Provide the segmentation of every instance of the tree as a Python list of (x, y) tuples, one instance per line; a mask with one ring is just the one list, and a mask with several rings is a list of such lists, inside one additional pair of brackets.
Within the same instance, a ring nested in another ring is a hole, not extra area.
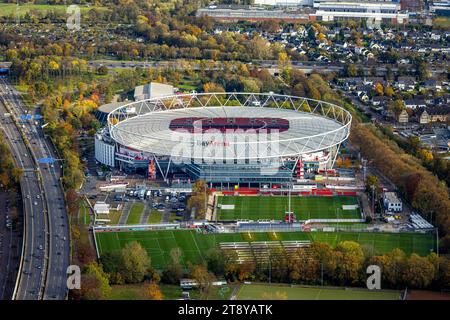
[(207, 270), (207, 269), (204, 265), (200, 264), (198, 265), (194, 265), (190, 267), (190, 276), (197, 281), (199, 285), (199, 289), (204, 293), (207, 293), (209, 290), (211, 285), (215, 278), (213, 274)]
[(100, 261), (104, 271), (109, 274), (110, 284), (123, 284), (124, 280), (122, 274), (124, 268), (122, 254), (120, 251), (114, 251), (112, 252), (107, 252), (102, 255)]
[(398, 118), (398, 117), (403, 110), (405, 110), (405, 106), (403, 100), (399, 99), (395, 99), (397, 100), (391, 101), (389, 102), (388, 107), (389, 112), (390, 112), (396, 117), (394, 118)]
[(369, 260), (369, 264), (378, 265), (381, 269), (382, 279), (386, 285), (391, 287), (396, 288), (401, 284), (401, 278), (406, 260), (406, 256), (404, 252), (400, 249), (395, 249), (390, 252), (384, 255), (380, 256), (374, 256)]
[(420, 81), (423, 81), (428, 79), (429, 78), (431, 74), (429, 70), (428, 69), (428, 64), (424, 61), (419, 62), (417, 65), (416, 73)]
[(108, 70), (107, 66), (101, 65), (103, 66), (100, 66), (97, 70), (97, 74), (102, 75), (106, 75), (108, 74)]
[(335, 250), (336, 254), (337, 262), (337, 277), (341, 282), (346, 283), (356, 283), (359, 279), (359, 271), (362, 265), (364, 259), (364, 255), (360, 245), (358, 243), (351, 241), (342, 241), (337, 245)]
[(145, 275), (148, 268), (150, 264), (150, 259), (147, 253), (137, 241), (134, 241), (127, 243), (121, 252), (123, 261), (123, 277), (127, 283), (138, 283), (143, 281)]
[(383, 96), (384, 92), (384, 89), (382, 84), (380, 83), (376, 83), (374, 87), (374, 89), (375, 93), (379, 96)]
[(331, 247), (325, 243), (315, 242), (310, 246), (311, 254), (315, 258), (323, 269), (324, 276), (330, 279), (334, 279), (337, 267), (337, 257), (335, 253)]
[(384, 89), (384, 94), (388, 97), (392, 97), (395, 93), (394, 89), (390, 86), (386, 86)]
[(180, 248), (173, 248), (170, 252), (170, 261), (167, 266), (166, 270), (163, 271), (162, 278), (161, 280), (165, 283), (172, 284), (176, 284), (183, 275), (183, 269), (180, 262), (181, 256), (181, 252)]
[(291, 68), (291, 63), (290, 59), (288, 55), (285, 51), (278, 53), (278, 67), (280, 70), (289, 69)]
[(146, 296), (151, 300), (163, 300), (164, 298), (163, 294), (162, 293), (158, 284), (154, 282), (150, 282), (146, 289)]
[(205, 181), (200, 179), (193, 184), (192, 190), (192, 194), (187, 203), (189, 210), (195, 209), (197, 219), (204, 219), (206, 214), (207, 202), (210, 192)]
[(344, 72), (347, 77), (356, 77), (357, 75), (357, 70), (356, 65), (352, 64), (346, 64), (344, 67)]
[(320, 266), (318, 258), (314, 256), (310, 256), (308, 251), (302, 248), (297, 250), (296, 250), (291, 259), (291, 270), (290, 276), (291, 280), (297, 281), (312, 282), (318, 279), (318, 273)]
[(207, 264), (207, 266), (208, 270), (212, 272), (216, 275), (223, 275), (225, 272), (225, 261), (226, 263), (225, 257), (223, 253), (220, 249), (214, 248), (210, 248), (205, 254), (204, 258)]
[(372, 187), (376, 190), (380, 189), (379, 188), (379, 184), (378, 177), (374, 175), (368, 175), (366, 179), (366, 190), (370, 191), (372, 188)]
[(419, 288), (426, 288), (431, 284), (434, 279), (435, 271), (433, 264), (425, 257), (421, 257), (414, 253), (406, 260), (404, 269), (402, 275), (402, 279), (408, 287)]
[(216, 83), (210, 82), (203, 84), (203, 88), (204, 92), (225, 92), (224, 88), (220, 85)]
[(111, 292), (111, 288), (109, 285), (109, 280), (107, 274), (103, 271), (101, 266), (94, 262), (85, 265), (81, 278), (81, 290), (73, 290), (77, 298), (84, 300), (103, 300), (108, 298)]

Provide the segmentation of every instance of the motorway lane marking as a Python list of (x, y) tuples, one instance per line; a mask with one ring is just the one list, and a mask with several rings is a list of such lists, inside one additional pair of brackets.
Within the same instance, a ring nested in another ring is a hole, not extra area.
[[(4, 130), (9, 140), (13, 150), (16, 154), (16, 163), (19, 158), (19, 167), (23, 167), (25, 163), (23, 160), (20, 152), (18, 152), (18, 146), (14, 143), (12, 143), (13, 139), (10, 137), (15, 137), (15, 134), (11, 133), (15, 130), (18, 134), (26, 150), (26, 146), (21, 138), (19, 130), (14, 123), (10, 124), (9, 123), (5, 126), (11, 131)], [(25, 265), (29, 266), (28, 270), (33, 270), (33, 262), (37, 259), (33, 259), (34, 243), (34, 227), (30, 228), (27, 228), (27, 232), (31, 232), (31, 255), (28, 264), (25, 260)], [(27, 279), (25, 285), (25, 292), (22, 292), (24, 300), (28, 291), (29, 283), (31, 276), (27, 275)], [(31, 196), (29, 202), (32, 220), (34, 220), (34, 216), (35, 212), (33, 205), (31, 202)], [(24, 179), (23, 180), (24, 184), (29, 188), (26, 189), (31, 190), (29, 181)], [(41, 273), (38, 273), (38, 282), (41, 282), (41, 277), (42, 279)], [(27, 157), (28, 162), (32, 160)], [(40, 189), (39, 184), (37, 184), (37, 188)], [(20, 275), (20, 279), (23, 280), (22, 275)], [(28, 218), (25, 223), (29, 223)], [(35, 223), (32, 223), (32, 226), (35, 226)], [(36, 273), (30, 271), (33, 275)], [(37, 295), (40, 296), (40, 291)]]
[[(26, 132), (32, 139), (34, 134), (39, 143), (40, 148), (37, 149), (32, 146), (31, 145), (32, 153), (37, 154), (43, 154), (45, 158), (47, 152), (49, 155), (52, 154), (49, 147), (45, 139), (43, 144), (43, 140), (44, 138), (40, 136), (37, 127), (33, 126), (30, 122), (24, 122), (25, 128), (24, 132)], [(17, 115), (17, 109), (20, 109), (24, 114), (24, 110), (21, 104), (20, 99), (17, 99), (17, 91), (13, 90), (14, 95), (12, 96), (13, 104), (18, 108), (13, 108), (13, 112)], [(50, 178), (54, 178), (54, 182), (59, 183), (59, 179), (54, 168), (50, 168)], [(53, 247), (58, 248), (58, 244), (49, 236), (49, 252), (52, 252)], [(59, 260), (63, 260), (63, 257), (59, 258), (58, 255), (55, 259), (49, 260), (57, 265), (59, 264)], [(51, 230), (54, 222), (59, 220), (50, 219), (49, 218), (50, 222), (47, 227)], [(49, 267), (50, 263), (49, 261), (47, 264), (47, 275), (53, 271), (53, 269)], [(46, 188), (46, 183), (47, 179), (43, 179), (42, 187), (43, 187), (45, 193), (48, 186)], [(49, 205), (47, 209), (50, 212), (52, 207), (54, 203), (48, 202)], [(58, 275), (54, 275), (53, 278), (58, 278)], [(57, 208), (56, 212), (59, 212), (59, 208)], [(2, 80), (5, 84), (6, 87), (6, 81)], [(42, 175), (48, 176), (43, 172)], [(62, 271), (65, 276), (65, 272), (63, 269)], [(63, 230), (63, 234), (65, 230), (67, 233), (67, 229)], [(62, 276), (61, 277), (62, 279), (66, 279)], [(58, 227), (56, 224), (55, 226), (57, 229)], [(44, 297), (46, 294), (44, 290)], [(49, 234), (53, 234), (50, 231)], [(55, 183), (52, 183), (52, 187), (53, 185)], [(48, 255), (51, 257), (51, 254)], [(45, 225), (45, 220), (44, 223)], [(64, 294), (65, 296), (65, 291)]]

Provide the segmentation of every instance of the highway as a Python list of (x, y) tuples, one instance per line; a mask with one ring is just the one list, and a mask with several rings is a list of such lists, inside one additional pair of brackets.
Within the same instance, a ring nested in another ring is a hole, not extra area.
[[(68, 219), (65, 207), (64, 194), (60, 181), (61, 163), (57, 162), (53, 165), (45, 164), (33, 165), (32, 156), (36, 159), (51, 157), (55, 157), (45, 138), (40, 125), (36, 125), (34, 120), (19, 120), (20, 116), (27, 113), (21, 101), (18, 92), (4, 79), (0, 79), (0, 93), (12, 112), (12, 116), (16, 118), (30, 144), (32, 155), (25, 156), (25, 164), (25, 168), (30, 167), (40, 172), (26, 172), (27, 176), (23, 178), (32, 179), (35, 183), (29, 188), (24, 191), (26, 200), (30, 199), (31, 211), (25, 213), (25, 219), (26, 231), (23, 269), (20, 278), (16, 299), (30, 299), (61, 300), (67, 297), (66, 279), (66, 271), (69, 264), (69, 255), (70, 251)], [(20, 156), (26, 152), (25, 143), (20, 139), (18, 128), (13, 125), (9, 125), (10, 132), (15, 131), (16, 141), (12, 146), (17, 148), (14, 153)], [(39, 294), (33, 294), (28, 287), (29, 279), (33, 279), (33, 292), (38, 290)], [(44, 247), (38, 253), (35, 249), (36, 245)], [(38, 176), (42, 177), (42, 184), (37, 183)], [(41, 262), (40, 268), (34, 265), (37, 261)], [(42, 270), (38, 278), (36, 270)]]
[[(9, 143), (17, 166), (23, 169), (24, 172), (20, 182), (23, 200), (24, 216), (24, 243), (22, 255), (22, 265), (19, 284), (15, 299), (26, 300), (30, 300), (41, 299), (43, 295), (44, 265), (47, 256), (46, 229), (44, 210), (44, 205), (41, 197), (39, 200), (36, 196), (42, 194), (35, 165), (19, 132), (11, 117), (4, 117), (8, 112), (3, 103), (0, 103), (1, 125), (7, 140)], [(1, 84), (0, 94), (3, 100), (5, 93), (5, 87)]]

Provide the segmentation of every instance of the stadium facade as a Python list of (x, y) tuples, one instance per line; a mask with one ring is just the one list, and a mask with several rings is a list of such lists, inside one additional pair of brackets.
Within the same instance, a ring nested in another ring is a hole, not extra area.
[(318, 171), (330, 169), (333, 165), (341, 143), (347, 139), (350, 131), (351, 115), (345, 109), (330, 103), (298, 97), (268, 93), (198, 93), (192, 94), (173, 95), (138, 101), (122, 105), (108, 114), (107, 125), (95, 135), (95, 155), (98, 162), (125, 172), (145, 174), (149, 180), (161, 179), (173, 185), (188, 183), (200, 178), (209, 182), (211, 186), (230, 188), (236, 185), (252, 187), (269, 187), (290, 182), (294, 179), (302, 179)]

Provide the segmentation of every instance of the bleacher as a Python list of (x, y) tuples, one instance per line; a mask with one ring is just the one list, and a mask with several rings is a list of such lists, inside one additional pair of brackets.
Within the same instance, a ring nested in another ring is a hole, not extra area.
[(311, 241), (255, 241), (253, 242), (227, 242), (219, 244), (220, 249), (226, 252), (236, 252), (236, 262), (240, 264), (248, 262), (254, 262), (258, 264), (264, 264), (270, 261), (274, 261), (279, 258), (287, 256), (290, 257), (299, 249), (304, 248), (309, 248)]
[(421, 216), (418, 214), (411, 214), (410, 217), (411, 225), (416, 229), (425, 230), (430, 229), (434, 229), (434, 226), (427, 221)]

